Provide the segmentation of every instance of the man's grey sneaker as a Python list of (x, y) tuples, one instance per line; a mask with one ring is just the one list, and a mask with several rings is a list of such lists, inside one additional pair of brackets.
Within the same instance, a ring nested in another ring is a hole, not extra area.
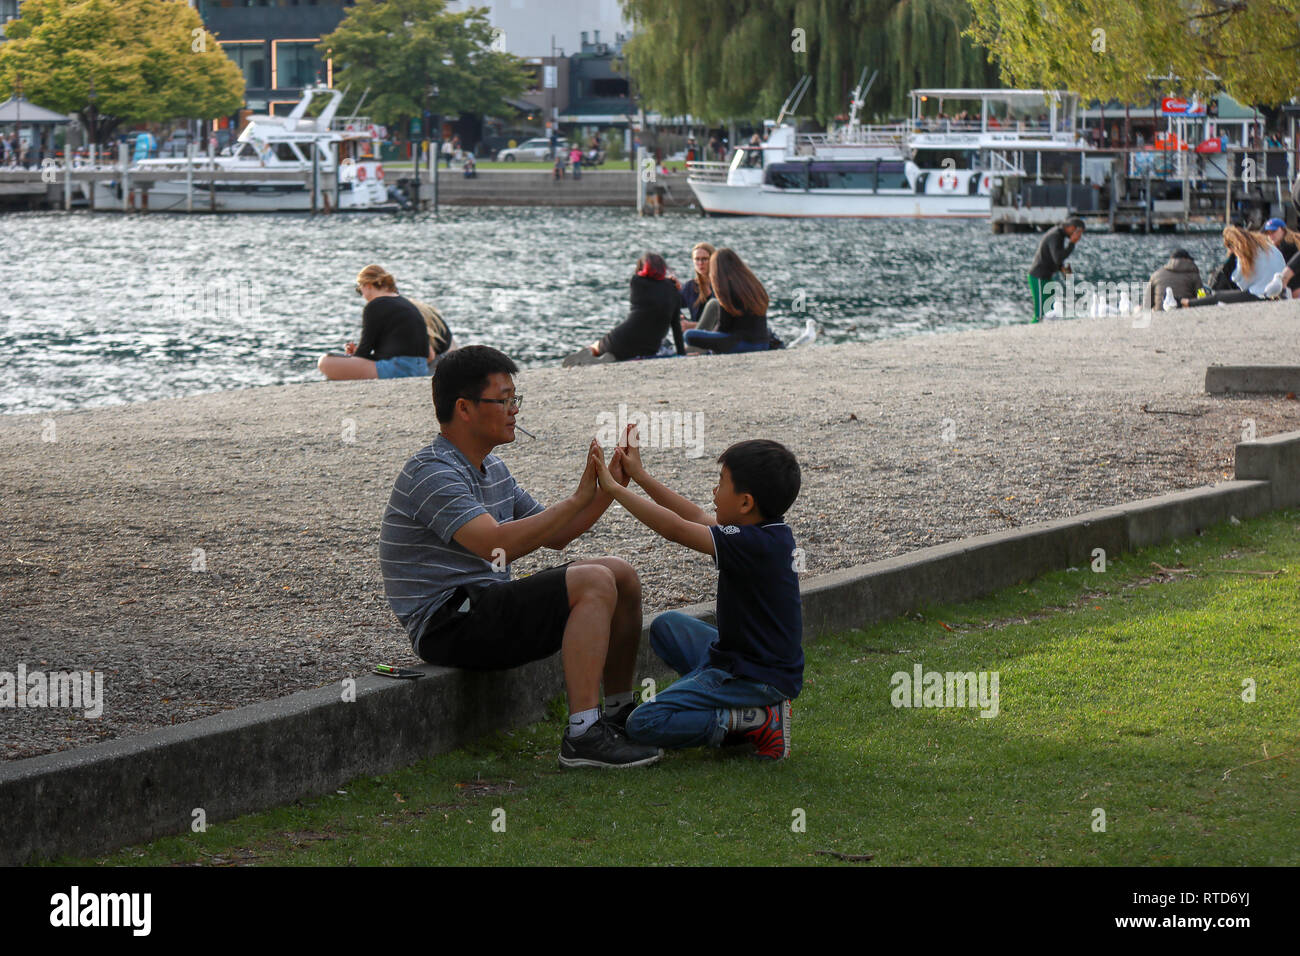
[(635, 743), (629, 740), (621, 729), (602, 717), (582, 735), (575, 738), (565, 733), (562, 739), (559, 761), (560, 765), (567, 768), (586, 767), (610, 767), (619, 768), (645, 766), (656, 763), (662, 758), (663, 752), (657, 747)]

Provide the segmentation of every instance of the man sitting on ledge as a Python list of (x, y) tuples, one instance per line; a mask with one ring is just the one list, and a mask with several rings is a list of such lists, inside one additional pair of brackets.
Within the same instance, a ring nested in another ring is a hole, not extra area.
[[(622, 729), (636, 702), (632, 686), (642, 623), (640, 582), (633, 567), (621, 558), (607, 557), (566, 563), (512, 582), (509, 563), (543, 546), (559, 550), (588, 530), (612, 501), (599, 487), (591, 460), (574, 494), (545, 508), (520, 487), (492, 448), (515, 441), (515, 418), (523, 399), (515, 390), (516, 365), (505, 354), (486, 346), (470, 346), (446, 354), (432, 379), (433, 401), (442, 434), (408, 461), (396, 481), (381, 527), (380, 558), (388, 601), (411, 638), (415, 652), (427, 662), (448, 667), (483, 670), (508, 669), (561, 652), (571, 716), (559, 755), (562, 766), (630, 767), (655, 763), (663, 756), (659, 747), (632, 743)], [(604, 714), (598, 704), (602, 678), (605, 692)], [(629, 480), (618, 463), (617, 481)]]

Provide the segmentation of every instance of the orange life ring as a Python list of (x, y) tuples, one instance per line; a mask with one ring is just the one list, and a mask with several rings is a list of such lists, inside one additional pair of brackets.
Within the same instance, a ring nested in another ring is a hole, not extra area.
[(988, 190), (991, 186), (991, 177), (986, 174), (982, 180), (982, 188)]
[(382, 165), (377, 165), (375, 173), (377, 180), (383, 180), (384, 176), (384, 171)]
[(359, 182), (364, 182), (367, 176), (367, 169), (362, 165), (358, 165), (356, 171), (356, 177)]
[(955, 172), (949, 170), (940, 174), (938, 181), (938, 185), (941, 190), (950, 191), (956, 190), (958, 186), (958, 178)]

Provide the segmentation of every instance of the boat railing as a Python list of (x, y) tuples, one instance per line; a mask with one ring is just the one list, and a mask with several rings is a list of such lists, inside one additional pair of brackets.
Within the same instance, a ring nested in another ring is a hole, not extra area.
[(1049, 120), (1014, 120), (1000, 121), (992, 117), (986, 129), (980, 119), (955, 120), (947, 119), (913, 119), (907, 123), (908, 134), (941, 134), (954, 133), (967, 134), (994, 133), (1031, 134), (1036, 138), (1073, 138), (1074, 134), (1072, 130), (1061, 128), (1060, 122), (1054, 130)]
[(686, 166), (688, 177), (688, 182), (715, 183), (726, 184), (728, 177), (729, 163), (708, 161), (687, 161)]
[(802, 152), (837, 146), (860, 146), (901, 148), (906, 141), (907, 129), (901, 125), (865, 125), (867, 126), (846, 127), (827, 133), (799, 133), (796, 138), (796, 150)]

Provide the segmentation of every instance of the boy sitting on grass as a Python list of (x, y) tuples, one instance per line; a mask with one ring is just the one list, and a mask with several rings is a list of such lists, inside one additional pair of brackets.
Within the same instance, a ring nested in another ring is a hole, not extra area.
[(716, 628), (675, 610), (658, 615), (651, 627), (651, 645), (657, 655), (682, 676), (671, 687), (629, 713), (625, 727), (629, 739), (670, 749), (751, 742), (759, 758), (779, 761), (790, 753), (790, 702), (801, 690), (803, 666), (801, 602), (792, 534), (782, 517), (798, 495), (802, 475), (796, 459), (783, 445), (771, 440), (748, 440), (730, 446), (718, 459), (722, 469), (714, 494), (715, 515), (711, 515), (649, 476), (642, 463), (634, 426), (629, 427), (609, 466), (620, 460), (625, 473), (651, 496), (649, 501), (614, 480), (604, 462), (591, 455), (602, 488), (635, 517), (663, 537), (714, 557), (718, 572)]

